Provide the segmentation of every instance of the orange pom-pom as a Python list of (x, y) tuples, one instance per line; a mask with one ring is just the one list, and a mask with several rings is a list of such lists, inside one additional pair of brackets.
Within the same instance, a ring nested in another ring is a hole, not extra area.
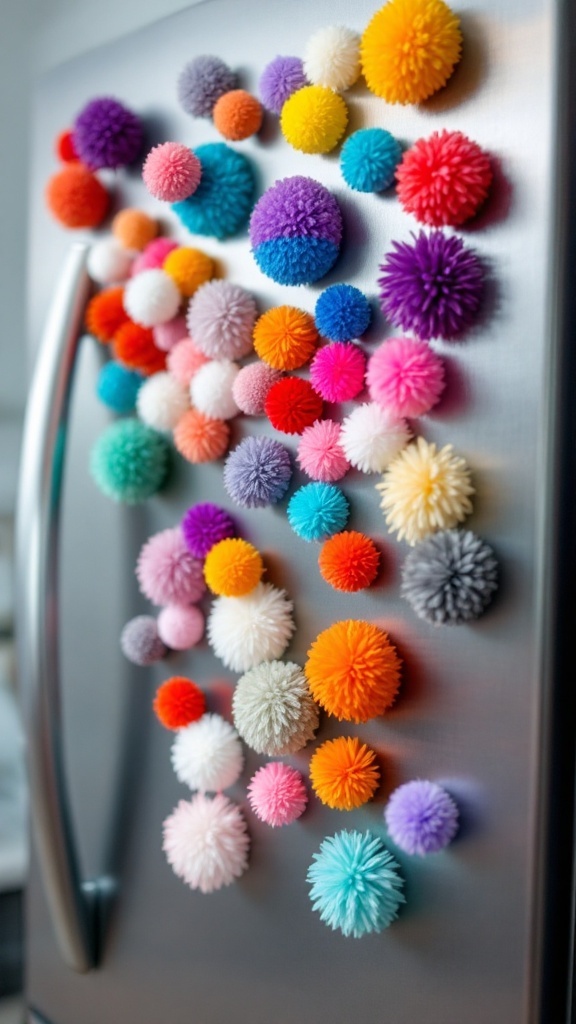
[(135, 369), (148, 376), (165, 369), (166, 363), (166, 353), (159, 350), (155, 344), (152, 330), (127, 320), (115, 333), (112, 346), (115, 358), (126, 366)]
[(210, 418), (194, 408), (188, 411), (180, 418), (173, 432), (173, 437), (175, 446), (182, 456), (190, 462), (194, 464), (213, 461), (221, 457), (226, 451), (229, 443), (230, 429), (226, 421)]
[(168, 729), (175, 730), (186, 726), (202, 717), (205, 712), (206, 705), (204, 693), (196, 684), (184, 677), (176, 676), (168, 679), (158, 688), (153, 704), (153, 709), (160, 723)]
[(321, 577), (336, 590), (347, 592), (355, 592), (370, 586), (378, 572), (380, 555), (372, 540), (363, 534), (355, 531), (345, 531), (333, 535), (323, 544), (318, 561)]
[(85, 317), (86, 326), (89, 333), (105, 344), (111, 341), (121, 326), (130, 320), (124, 309), (123, 302), (124, 288), (116, 286), (104, 290), (93, 297), (87, 305)]
[(361, 620), (346, 620), (337, 622), (319, 634), (309, 650), (305, 671), (313, 698), (330, 714), (341, 720), (360, 723), (382, 714), (392, 705), (399, 687), (401, 662), (395, 649), (385, 632), (375, 625)]
[(77, 162), (79, 158), (74, 146), (73, 135), (72, 131), (68, 129), (59, 133), (55, 142), (55, 150), (57, 158), (65, 163), (73, 162)]
[(209, 588), (215, 595), (230, 597), (239, 597), (250, 593), (260, 581), (264, 570), (262, 557), (255, 547), (246, 541), (238, 538), (227, 538), (214, 545), (206, 557), (204, 568), (204, 577)]
[(375, 763), (375, 753), (356, 737), (340, 737), (325, 742), (315, 752), (310, 761), (310, 777), (313, 789), (322, 803), (336, 810), (351, 810), (364, 804), (374, 795), (379, 781), (379, 770)]
[(263, 117), (263, 108), (258, 99), (242, 89), (227, 91), (218, 100), (213, 109), (213, 115), (214, 125), (223, 137), (231, 141), (241, 141), (258, 132), (261, 126)]
[(313, 317), (309, 314), (294, 307), (283, 305), (268, 310), (257, 322), (254, 329), (254, 348), (261, 359), (274, 369), (283, 370), (291, 370), (301, 367), (310, 360), (318, 344), (319, 336)]
[(173, 280), (184, 297), (188, 298), (192, 296), (201, 285), (211, 280), (214, 275), (214, 263), (210, 256), (200, 250), (189, 247), (178, 247), (168, 254), (163, 264), (163, 269)]
[(158, 229), (156, 221), (143, 211), (132, 208), (125, 208), (115, 215), (111, 225), (112, 233), (120, 244), (127, 249), (141, 251), (156, 237)]
[(105, 217), (109, 206), (109, 194), (95, 175), (87, 168), (79, 162), (70, 162), (50, 178), (46, 187), (45, 196), (48, 208), (54, 217), (66, 228), (86, 228), (98, 226)]

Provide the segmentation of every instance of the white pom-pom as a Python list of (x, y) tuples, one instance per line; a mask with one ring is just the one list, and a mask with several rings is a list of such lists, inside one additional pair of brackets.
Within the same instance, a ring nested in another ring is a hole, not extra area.
[(311, 84), (323, 86), (339, 91), (347, 89), (356, 82), (360, 74), (360, 36), (345, 26), (328, 26), (317, 31), (309, 39), (305, 49), (303, 65), (305, 75)]
[(160, 432), (168, 432), (174, 429), (178, 421), (190, 406), (189, 396), (186, 388), (181, 385), (172, 375), (166, 372), (159, 372), (146, 379), (138, 390), (136, 406), (140, 419), (149, 426)]
[(408, 442), (412, 436), (406, 421), (392, 416), (375, 403), (367, 403), (357, 407), (343, 422), (340, 437), (340, 444), (350, 464), (364, 473), (375, 473), (382, 472)]
[(89, 274), (93, 281), (102, 285), (109, 285), (122, 283), (128, 279), (133, 261), (135, 257), (135, 252), (125, 249), (114, 237), (107, 237), (97, 241), (92, 245), (88, 254), (86, 266)]
[(217, 714), (205, 714), (198, 720), (185, 727), (178, 730), (171, 751), (172, 764), (178, 779), (192, 789), (204, 792), (217, 792), (234, 784), (241, 773), (244, 761), (241, 744), (236, 731), (227, 721)]
[(215, 654), (225, 666), (235, 672), (245, 672), (264, 661), (268, 661), (281, 657), (289, 642), (295, 628), (293, 617), (293, 605), (284, 591), (279, 590), (268, 583), (261, 583), (246, 596), (237, 598), (219, 597), (213, 602), (207, 625), (208, 640)]
[(230, 884), (246, 870), (250, 842), (244, 818), (239, 808), (221, 793), (212, 798), (198, 792), (190, 801), (181, 801), (163, 824), (163, 847), (169, 863), (177, 876), (194, 889), (209, 893)]
[(187, 315), (188, 332), (201, 352), (213, 359), (239, 359), (248, 354), (253, 348), (253, 329), (257, 314), (256, 304), (254, 299), (245, 289), (226, 280), (213, 280), (201, 286), (191, 300)]
[(172, 278), (161, 269), (148, 269), (132, 277), (126, 286), (123, 299), (124, 307), (130, 318), (140, 325), (149, 328), (169, 321), (176, 317), (181, 301), (181, 296), (178, 288)]
[(239, 372), (239, 366), (235, 363), (228, 360), (213, 360), (201, 366), (192, 379), (190, 387), (190, 394), (193, 404), (199, 411), (212, 418), (225, 420), (232, 418), (238, 414), (239, 410), (233, 395), (233, 385)]
[(261, 664), (246, 673), (238, 682), (233, 695), (233, 715), (235, 724), (241, 737), (255, 752), (269, 756), (281, 756), (301, 750), (313, 737), (319, 721), (319, 710), (312, 698), (306, 678), (300, 666), (292, 662), (269, 661)]

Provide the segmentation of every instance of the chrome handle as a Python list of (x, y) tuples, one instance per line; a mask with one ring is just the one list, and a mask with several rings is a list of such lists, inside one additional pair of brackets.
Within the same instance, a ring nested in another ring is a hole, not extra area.
[(28, 743), (28, 764), (32, 817), (39, 859), (55, 930), (64, 960), (75, 971), (86, 972), (97, 964), (98, 926), (101, 900), (107, 887), (105, 879), (85, 884), (80, 877), (63, 762), (60, 711), (58, 633), (58, 558), (62, 471), (64, 463), (70, 390), (90, 282), (85, 265), (89, 245), (77, 242), (70, 251), (52, 303), (31, 386), (23, 435), (16, 534), (17, 628), (19, 671)]

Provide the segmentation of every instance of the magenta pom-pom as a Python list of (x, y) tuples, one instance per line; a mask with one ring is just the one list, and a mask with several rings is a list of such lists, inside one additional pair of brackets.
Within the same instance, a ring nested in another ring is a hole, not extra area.
[(195, 646), (204, 636), (205, 620), (202, 611), (195, 605), (188, 606), (171, 604), (161, 610), (157, 620), (158, 633), (161, 639), (168, 647), (174, 650), (187, 650)]
[(176, 202), (186, 199), (196, 191), (201, 178), (201, 165), (197, 156), (185, 145), (175, 142), (167, 142), (153, 148), (146, 159), (142, 172), (144, 182), (150, 194), (161, 201)]
[(301, 816), (306, 806), (308, 798), (302, 775), (294, 768), (281, 762), (269, 762), (258, 770), (253, 777), (248, 788), (248, 798), (253, 811), (261, 821), (273, 827), (283, 826), (291, 823)]
[(302, 432), (297, 451), (297, 461), (301, 468), (312, 480), (324, 482), (334, 482), (340, 480), (351, 467), (340, 444), (341, 425), (331, 420), (318, 420)]
[(262, 362), (258, 361), (243, 367), (238, 374), (232, 386), (232, 395), (240, 411), (246, 415), (257, 416), (264, 414), (264, 407), (266, 398), (271, 387), (279, 380), (282, 375), (280, 371), (276, 370)]
[(160, 237), (152, 240), (134, 260), (131, 267), (130, 276), (134, 276), (145, 270), (154, 269), (161, 269), (168, 254), (173, 250), (178, 247), (178, 243), (166, 237)]
[(358, 346), (350, 342), (335, 342), (318, 350), (310, 366), (310, 379), (315, 391), (327, 402), (341, 402), (354, 399), (363, 390), (366, 364), (366, 356)]
[(394, 416), (411, 418), (425, 414), (438, 402), (445, 385), (443, 361), (426, 342), (408, 338), (391, 338), (383, 343), (369, 359), (366, 379), (371, 399)]
[(136, 567), (136, 573), (141, 591), (153, 603), (158, 605), (175, 604), (189, 604), (199, 601), (204, 594), (205, 586), (202, 563), (192, 556), (186, 545), (180, 529), (176, 527), (162, 531), (149, 539), (141, 550)]
[(181, 525), (182, 534), (186, 545), (191, 554), (197, 558), (205, 558), (215, 544), (225, 539), (236, 537), (236, 528), (232, 517), (222, 508), (210, 502), (203, 502), (188, 509), (183, 518)]

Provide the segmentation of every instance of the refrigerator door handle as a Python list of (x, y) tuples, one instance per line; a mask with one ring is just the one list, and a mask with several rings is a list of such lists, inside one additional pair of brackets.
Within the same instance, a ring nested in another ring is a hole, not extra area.
[(91, 290), (86, 265), (89, 244), (75, 243), (67, 257), (50, 310), (30, 390), (23, 434), (16, 533), (16, 570), (19, 673), (28, 743), (28, 763), (31, 809), (37, 849), (53, 923), (63, 958), (72, 969), (84, 973), (97, 965), (102, 902), (111, 891), (110, 880), (103, 878), (90, 883), (81, 880), (63, 760), (60, 704), (58, 636), (58, 559), (60, 506), (70, 392), (86, 302)]

